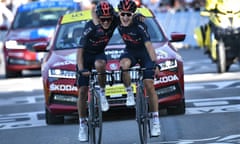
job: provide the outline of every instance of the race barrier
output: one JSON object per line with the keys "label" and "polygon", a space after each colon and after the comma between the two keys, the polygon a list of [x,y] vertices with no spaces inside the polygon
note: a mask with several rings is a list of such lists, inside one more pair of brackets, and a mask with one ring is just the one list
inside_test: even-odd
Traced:
{"label": "race barrier", "polygon": [[199,26],[203,24],[207,23],[208,19],[205,17],[200,16],[200,11],[192,11],[188,10],[190,11],[169,12],[164,12],[166,13],[158,12],[160,13],[155,13],[161,25],[163,26],[168,37],[170,38],[171,31],[172,32],[179,32],[184,33],[186,34],[186,38],[182,44],[182,47],[186,48],[193,47],[197,47],[197,44],[194,38],[194,29]]}

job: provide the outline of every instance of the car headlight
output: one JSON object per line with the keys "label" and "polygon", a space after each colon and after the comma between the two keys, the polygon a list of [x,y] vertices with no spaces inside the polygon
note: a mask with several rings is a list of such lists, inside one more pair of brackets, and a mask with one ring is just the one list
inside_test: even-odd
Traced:
{"label": "car headlight", "polygon": [[58,69],[49,69],[48,74],[49,77],[60,78],[67,78],[72,79],[76,78],[76,72],[75,71],[71,71]]}
{"label": "car headlight", "polygon": [[17,42],[18,41],[10,40],[8,41],[6,41],[5,44],[6,48],[9,49],[26,49],[26,46]]}
{"label": "car headlight", "polygon": [[177,68],[177,60],[175,59],[171,60],[167,60],[163,62],[159,63],[159,65],[161,68],[161,70],[166,70],[170,69]]}

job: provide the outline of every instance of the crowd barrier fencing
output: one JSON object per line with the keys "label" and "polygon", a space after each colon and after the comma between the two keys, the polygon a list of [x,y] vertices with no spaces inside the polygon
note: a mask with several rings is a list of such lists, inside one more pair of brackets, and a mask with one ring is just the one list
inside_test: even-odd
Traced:
{"label": "crowd barrier fencing", "polygon": [[155,13],[157,18],[159,22],[162,26],[164,28],[165,32],[170,39],[170,34],[173,32],[178,32],[185,33],[186,35],[186,39],[180,45],[180,47],[186,48],[193,47],[197,47],[197,44],[194,38],[194,29],[199,26],[202,25],[206,24],[208,21],[207,17],[204,17],[200,15],[200,11],[182,11],[178,12],[174,12],[176,13],[171,12],[167,12],[163,13],[161,12]]}

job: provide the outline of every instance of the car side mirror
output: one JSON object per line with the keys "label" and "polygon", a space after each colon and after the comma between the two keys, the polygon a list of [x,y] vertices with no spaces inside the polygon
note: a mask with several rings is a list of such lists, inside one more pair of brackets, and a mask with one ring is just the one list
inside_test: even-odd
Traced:
{"label": "car side mirror", "polygon": [[186,36],[186,34],[174,32],[172,33],[171,34],[171,38],[170,42],[177,42],[184,41]]}
{"label": "car side mirror", "polygon": [[34,43],[33,48],[38,52],[48,52],[48,49],[47,48],[49,43],[47,42],[40,42],[35,44]]}

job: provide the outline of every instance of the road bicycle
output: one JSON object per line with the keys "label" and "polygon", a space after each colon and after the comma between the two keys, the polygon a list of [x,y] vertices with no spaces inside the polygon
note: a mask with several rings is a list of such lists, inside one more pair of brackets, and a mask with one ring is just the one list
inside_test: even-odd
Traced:
{"label": "road bicycle", "polygon": [[145,68],[134,67],[126,70],[116,71],[107,72],[103,73],[97,73],[96,71],[92,71],[89,76],[89,88],[88,109],[88,116],[89,138],[89,143],[92,144],[100,144],[102,140],[102,114],[99,91],[98,92],[97,83],[97,76],[101,75],[102,74],[108,75],[108,79],[107,81],[110,86],[114,84],[115,79],[116,75],[120,75],[116,73],[120,73],[124,71],[129,71],[131,74],[131,81],[135,83],[136,85],[136,107],[135,105],[136,113],[136,120],[138,124],[139,133],[141,144],[146,144],[148,140],[148,137],[151,137],[150,128],[150,117],[148,113],[149,105],[148,101],[148,97],[145,95],[143,81],[143,72],[146,70],[150,70]]}
{"label": "road bicycle", "polygon": [[138,125],[139,133],[140,140],[141,144],[146,144],[149,138],[153,137],[151,135],[150,122],[149,107],[148,96],[146,96],[144,88],[143,79],[143,72],[146,70],[153,70],[156,68],[147,68],[133,67],[126,70],[121,70],[124,71],[129,71],[131,76],[131,81],[136,84],[136,103],[135,107],[136,113],[136,120]]}
{"label": "road bicycle", "polygon": [[[92,144],[101,144],[102,142],[102,110],[101,106],[100,97],[99,91],[97,85],[98,81],[97,77],[104,74],[106,75],[110,75],[110,78],[114,79],[113,78],[112,72],[109,72],[99,73],[93,70],[92,70],[89,76],[89,88],[88,107],[88,124],[89,132],[88,130],[89,139],[89,143]],[[112,85],[112,81],[110,81],[108,82],[110,86]]]}

